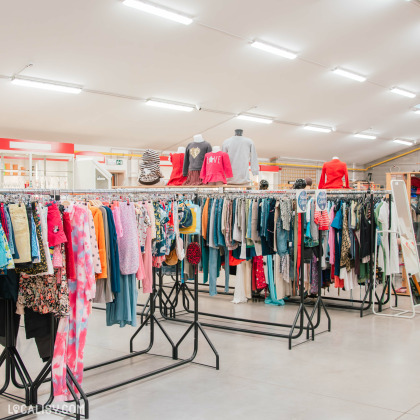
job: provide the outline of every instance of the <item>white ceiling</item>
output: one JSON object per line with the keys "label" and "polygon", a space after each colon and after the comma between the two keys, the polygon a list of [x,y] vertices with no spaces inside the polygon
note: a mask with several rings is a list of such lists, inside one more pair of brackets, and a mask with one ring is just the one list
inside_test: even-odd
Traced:
{"label": "white ceiling", "polygon": [[[188,27],[126,7],[118,0],[16,0],[2,2],[0,17],[0,76],[10,77],[29,63],[34,64],[21,75],[83,85],[85,90],[94,90],[143,99],[152,97],[200,105],[203,109],[223,111],[227,114],[204,111],[185,113],[146,107],[142,101],[86,92],[73,95],[14,86],[7,78],[0,79],[0,136],[27,139],[166,150],[187,144],[194,134],[201,133],[214,145],[220,144],[238,128],[255,141],[259,157],[282,156],[326,160],[337,154],[348,163],[362,164],[406,148],[391,141],[397,138],[419,139],[420,117],[409,110],[420,100],[401,97],[388,91],[395,85],[420,94],[420,7],[404,0],[201,0],[155,0],[161,4],[194,17],[194,22]],[[292,61],[251,48],[249,43],[254,38],[298,52],[299,58]],[[248,112],[274,117],[277,121],[269,126],[232,119],[234,114]],[[330,70],[337,65],[367,76],[369,82],[359,83],[333,74]],[[300,126],[307,123],[335,126],[338,132],[330,134],[307,132]],[[376,141],[355,139],[350,133],[371,129],[380,136]]]}

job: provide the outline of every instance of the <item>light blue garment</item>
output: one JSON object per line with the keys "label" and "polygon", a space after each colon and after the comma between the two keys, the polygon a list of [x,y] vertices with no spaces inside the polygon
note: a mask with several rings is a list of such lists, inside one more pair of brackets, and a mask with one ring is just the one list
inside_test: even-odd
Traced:
{"label": "light blue garment", "polygon": [[282,220],[280,216],[277,220],[276,227],[276,233],[277,251],[278,255],[282,256],[288,254],[288,240],[289,232],[284,229],[283,230]]}
{"label": "light blue garment", "polygon": [[113,302],[106,304],[106,317],[107,327],[118,323],[122,328],[126,325],[130,325],[134,327],[137,325],[137,320],[136,315],[138,291],[136,283],[136,274],[132,274],[126,275],[120,274],[120,292],[115,294],[115,298]]}
{"label": "light blue garment", "polygon": [[[16,254],[15,253],[15,241],[13,227],[9,213],[7,208],[5,205],[4,211],[7,225],[9,233],[9,239],[8,244],[9,242],[9,248],[12,255]],[[18,259],[20,257],[14,257]]]}
{"label": "light blue garment", "polygon": [[283,299],[277,299],[276,289],[275,287],[273,271],[273,262],[272,255],[269,255],[265,258],[267,258],[268,283],[268,284],[270,295],[265,299],[265,303],[268,304],[278,306],[282,306],[285,304]]}
{"label": "light blue garment", "polygon": [[31,225],[31,253],[32,261],[36,260],[40,260],[39,249],[36,233],[36,228],[33,217],[31,212],[30,219],[32,220],[30,221]]}
{"label": "light blue garment", "polygon": [[218,273],[220,265],[219,263],[220,253],[218,248],[214,248],[210,247],[209,250],[209,292],[210,296],[218,295],[217,294],[217,281]]}
{"label": "light blue garment", "polygon": [[248,220],[246,237],[250,239],[251,239],[252,235],[252,214],[253,200],[251,200],[250,203],[249,207]]}

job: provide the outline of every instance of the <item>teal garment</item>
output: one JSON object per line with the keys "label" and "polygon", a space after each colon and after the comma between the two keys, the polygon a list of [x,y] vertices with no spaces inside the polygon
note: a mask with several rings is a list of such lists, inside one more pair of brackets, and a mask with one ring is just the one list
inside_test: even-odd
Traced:
{"label": "teal garment", "polygon": [[132,274],[126,275],[120,274],[120,292],[115,294],[115,298],[113,302],[106,304],[106,317],[107,327],[118,323],[122,328],[126,325],[137,326],[137,303],[138,291],[136,283],[136,274]]}
{"label": "teal garment", "polygon": [[252,235],[252,206],[253,200],[250,201],[248,216],[247,225],[247,230],[246,237],[247,239],[251,239]]}
{"label": "teal garment", "polygon": [[268,283],[268,285],[270,295],[265,299],[265,303],[271,305],[280,306],[284,306],[285,304],[284,300],[282,299],[277,299],[276,288],[275,288],[273,268],[273,262],[272,255],[269,255],[265,258],[267,258]]}
{"label": "teal garment", "polygon": [[225,255],[225,291],[226,293],[229,292],[229,279],[230,269],[229,256],[229,252],[228,248],[225,247],[224,249]]}
{"label": "teal garment", "polygon": [[209,247],[207,246],[203,237],[201,237],[201,250],[202,254],[201,261],[203,273],[203,284],[205,284],[208,282],[209,274]]}

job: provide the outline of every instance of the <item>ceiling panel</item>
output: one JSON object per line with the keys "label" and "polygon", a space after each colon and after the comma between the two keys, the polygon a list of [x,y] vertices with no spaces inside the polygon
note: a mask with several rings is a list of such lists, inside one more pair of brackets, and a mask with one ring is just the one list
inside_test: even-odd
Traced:
{"label": "ceiling panel", "polygon": [[[418,139],[420,127],[420,116],[409,111],[420,99],[403,98],[391,93],[388,88],[395,85],[420,93],[420,63],[417,58],[420,45],[420,8],[403,0],[302,0],[298,2],[283,0],[202,0],[155,0],[160,3],[195,17],[196,22],[189,26],[179,25],[126,7],[118,0],[75,0],[71,2],[16,0],[2,6],[0,18],[0,75],[10,76],[31,61],[34,66],[24,71],[24,75],[80,84],[87,89],[142,98],[154,97],[196,104],[206,109],[224,111],[229,115],[200,111],[184,114],[146,108],[142,102],[87,93],[73,96],[11,86],[10,82],[0,79],[0,135],[62,141],[142,148],[151,147],[166,149],[184,142],[194,134],[203,131],[214,141],[220,142],[229,135],[237,124],[229,120],[235,113],[248,112],[270,116],[278,120],[297,124],[314,123],[336,127],[338,132],[327,136],[307,132],[296,126],[274,124],[268,127],[246,122],[248,130],[256,140],[259,156],[283,155],[326,160],[336,153],[349,162],[363,163],[399,150],[391,140],[396,137]],[[252,48],[248,42],[258,39],[297,51],[302,59],[290,61]],[[370,82],[359,83],[339,77],[330,71],[334,66],[341,66],[368,76]],[[370,129],[381,138],[371,143],[357,141],[349,134]],[[303,145],[294,153],[294,144]]]}

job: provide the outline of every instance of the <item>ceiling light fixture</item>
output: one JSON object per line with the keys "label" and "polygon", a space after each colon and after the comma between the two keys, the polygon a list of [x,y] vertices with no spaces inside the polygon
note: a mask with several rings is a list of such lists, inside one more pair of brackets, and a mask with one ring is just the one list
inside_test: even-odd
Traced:
{"label": "ceiling light fixture", "polygon": [[146,101],[146,105],[154,107],[181,111],[188,112],[190,112],[197,108],[196,107],[195,105],[184,104],[180,103],[164,101],[156,99],[150,99]]}
{"label": "ceiling light fixture", "polygon": [[181,14],[172,10],[150,3],[146,1],[138,0],[124,0],[123,4],[130,7],[170,20],[186,25],[192,24],[193,19],[187,16]]}
{"label": "ceiling light fixture", "polygon": [[306,124],[303,128],[306,130],[318,132],[326,133],[330,133],[334,130],[331,127],[319,126],[318,125]]}
{"label": "ceiling light fixture", "polygon": [[273,120],[268,118],[262,117],[253,116],[251,115],[241,114],[236,117],[236,118],[242,120],[266,124],[270,124],[274,121]]}
{"label": "ceiling light fixture", "polygon": [[401,139],[396,139],[392,141],[395,143],[402,144],[404,145],[413,146],[415,142]]}
{"label": "ceiling light fixture", "polygon": [[297,54],[293,52],[274,46],[262,42],[256,41],[255,41],[251,43],[252,47],[268,52],[275,55],[281,56],[288,59],[293,59],[297,58]]}
{"label": "ceiling light fixture", "polygon": [[412,92],[396,87],[392,87],[394,88],[391,88],[391,92],[398,94],[405,97],[411,98],[415,98],[416,96],[416,94]]}
{"label": "ceiling light fixture", "polygon": [[357,133],[353,135],[355,136],[354,137],[360,138],[363,139],[369,139],[373,140],[377,139],[377,136],[368,134],[361,133]]}
{"label": "ceiling light fixture", "polygon": [[343,69],[339,67],[336,68],[332,70],[332,72],[338,75],[354,80],[360,82],[364,82],[368,79],[365,77],[360,75]]}
{"label": "ceiling light fixture", "polygon": [[16,85],[36,88],[67,93],[77,94],[82,91],[82,87],[74,85],[60,83],[52,81],[41,79],[28,78],[19,76],[20,77],[13,77],[11,80],[12,84]]}

